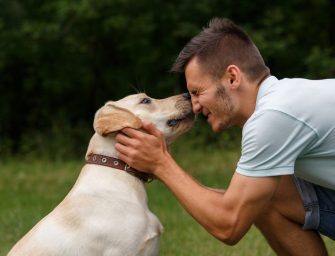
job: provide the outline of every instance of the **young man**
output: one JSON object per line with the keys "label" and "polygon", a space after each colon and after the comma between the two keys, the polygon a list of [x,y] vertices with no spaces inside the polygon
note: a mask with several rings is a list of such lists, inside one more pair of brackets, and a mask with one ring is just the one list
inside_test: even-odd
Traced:
{"label": "young man", "polygon": [[257,48],[245,32],[229,20],[216,18],[186,45],[179,55],[172,69],[176,72],[185,72],[187,87],[190,93],[194,112],[205,115],[214,132],[219,132],[235,124],[243,127],[242,145],[242,154],[228,189],[222,192],[202,186],[177,165],[169,153],[161,135],[152,124],[143,122],[143,128],[147,133],[125,128],[117,137],[119,158],[133,167],[153,174],[166,184],[183,206],[207,231],[226,244],[233,245],[238,242],[254,223],[259,228],[275,252],[280,255],[328,255],[320,233],[335,239],[335,114],[335,79],[321,80],[289,79],[277,80],[270,72]]}

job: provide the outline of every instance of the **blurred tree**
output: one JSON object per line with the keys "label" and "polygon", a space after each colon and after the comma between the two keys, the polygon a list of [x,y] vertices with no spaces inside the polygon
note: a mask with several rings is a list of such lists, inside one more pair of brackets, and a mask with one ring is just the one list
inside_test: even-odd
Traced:
{"label": "blurred tree", "polygon": [[[1,88],[0,101],[0,154],[8,153],[47,152],[82,154],[86,146],[84,142],[92,131],[91,124],[95,110],[107,100],[115,100],[136,91],[144,91],[154,97],[164,97],[185,90],[183,77],[169,75],[168,71],[178,53],[187,41],[199,31],[214,16],[230,18],[245,28],[259,47],[272,71],[277,77],[294,76],[303,76],[311,78],[334,77],[335,73],[335,35],[334,26],[335,8],[333,0],[286,0],[276,1],[255,0],[251,2],[246,0],[235,1],[203,0],[196,1],[130,0],[53,0],[49,1],[37,0],[0,0],[0,84]],[[214,140],[208,132],[203,132],[203,136],[214,144],[220,140]],[[238,141],[233,130],[231,138]]]}

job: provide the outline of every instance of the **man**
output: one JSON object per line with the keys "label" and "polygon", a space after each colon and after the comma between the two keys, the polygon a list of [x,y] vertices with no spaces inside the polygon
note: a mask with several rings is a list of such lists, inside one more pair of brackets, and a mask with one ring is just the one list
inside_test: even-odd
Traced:
{"label": "man", "polygon": [[147,133],[125,128],[117,137],[117,148],[120,158],[134,168],[151,173],[164,182],[184,207],[207,231],[226,244],[233,245],[238,242],[254,223],[260,229],[275,252],[280,255],[328,255],[320,233],[335,239],[335,113],[335,79],[314,81],[302,79],[287,79],[279,80],[271,74],[257,48],[245,32],[230,20],[216,18],[186,45],[179,55],[172,69],[176,72],[185,72],[187,87],[190,93],[194,112],[205,115],[214,132],[219,132],[235,124],[243,127],[242,142],[242,154],[228,189],[222,192],[202,186],[179,167],[168,152],[163,137],[153,125],[144,121],[143,128]]}

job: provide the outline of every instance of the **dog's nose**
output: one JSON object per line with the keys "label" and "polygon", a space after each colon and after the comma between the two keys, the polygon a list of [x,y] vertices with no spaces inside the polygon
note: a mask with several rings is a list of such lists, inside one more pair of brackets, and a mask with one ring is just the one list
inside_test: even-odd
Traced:
{"label": "dog's nose", "polygon": [[181,95],[185,98],[183,99],[190,100],[191,100],[191,95],[188,93],[184,93]]}

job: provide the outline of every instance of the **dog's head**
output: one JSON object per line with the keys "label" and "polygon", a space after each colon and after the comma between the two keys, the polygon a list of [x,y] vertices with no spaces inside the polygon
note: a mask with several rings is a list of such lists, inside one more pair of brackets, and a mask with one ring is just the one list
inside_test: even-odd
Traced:
{"label": "dog's head", "polygon": [[163,99],[153,99],[143,93],[128,96],[118,101],[109,101],[101,108],[96,112],[94,122],[94,128],[97,133],[103,137],[127,127],[138,129],[141,127],[141,119],[152,122],[162,133],[169,144],[171,142],[177,137],[191,128],[194,123],[194,116],[190,99],[189,94],[183,94]]}

